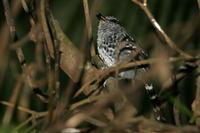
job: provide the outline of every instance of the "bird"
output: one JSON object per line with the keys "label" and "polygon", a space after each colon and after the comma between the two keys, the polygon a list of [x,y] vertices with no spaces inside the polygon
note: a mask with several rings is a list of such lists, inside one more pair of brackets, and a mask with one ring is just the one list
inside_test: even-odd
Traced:
{"label": "bird", "polygon": [[[118,19],[112,16],[104,16],[100,13],[96,15],[99,20],[98,30],[97,37],[97,48],[100,58],[107,67],[113,66],[115,64],[119,61],[123,62],[131,60],[140,60],[145,59],[147,58],[147,54],[141,49],[134,39],[134,38],[129,35],[124,27],[123,27]],[[120,76],[127,79],[131,79],[135,77],[136,73],[136,70],[132,70],[120,73]],[[131,59],[132,54],[135,57]],[[142,70],[146,70],[143,67]]]}
{"label": "bird", "polygon": [[[148,57],[147,53],[142,49],[136,41],[126,30],[118,19],[113,16],[105,16],[100,13],[99,13],[95,16],[97,17],[99,21],[97,33],[97,49],[98,55],[105,66],[102,68],[108,68],[114,65],[119,62],[123,63],[124,62],[136,61],[141,60],[147,59]],[[161,119],[160,112],[160,108],[157,101],[155,100],[158,100],[158,96],[152,84],[145,84],[145,90],[146,90],[153,105],[153,109],[155,116],[156,120],[160,121]],[[134,68],[130,70],[126,70],[119,73],[119,77],[123,79],[136,80],[134,79],[140,78],[143,73],[148,72],[148,68],[143,67],[145,68]]]}

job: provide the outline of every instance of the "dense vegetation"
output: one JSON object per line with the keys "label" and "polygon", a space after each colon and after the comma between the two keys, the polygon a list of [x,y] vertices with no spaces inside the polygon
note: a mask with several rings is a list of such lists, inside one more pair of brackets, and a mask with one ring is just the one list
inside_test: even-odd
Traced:
{"label": "dense vegetation", "polygon": [[[200,11],[200,0],[151,0],[109,0],[59,0],[55,1],[41,0],[2,0],[0,3],[0,115],[1,121],[0,132],[62,132],[69,133],[69,130],[76,129],[82,132],[106,132],[117,133],[146,132],[199,132],[200,120],[199,116],[200,108],[200,21],[199,13]],[[147,60],[138,61],[119,64],[107,69],[100,69],[102,63],[96,54],[96,42],[98,21],[95,16],[99,12],[117,17],[130,34],[136,39],[149,55]],[[150,66],[150,70],[142,76],[142,81],[138,81],[133,85],[117,76],[118,71],[122,71],[125,69],[131,69],[142,66]],[[155,115],[147,93],[145,91],[143,83],[144,81],[153,84],[159,97],[158,101],[159,105],[162,110],[161,116],[166,120],[163,121],[155,121],[154,117]],[[110,76],[115,77],[108,81],[107,87],[103,89],[103,81]]]}

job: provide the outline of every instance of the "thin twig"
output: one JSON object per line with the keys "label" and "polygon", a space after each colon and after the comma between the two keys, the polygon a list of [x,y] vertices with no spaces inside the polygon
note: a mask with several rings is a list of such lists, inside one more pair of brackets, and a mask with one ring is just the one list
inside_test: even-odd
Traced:
{"label": "thin twig", "polygon": [[20,129],[26,125],[34,119],[38,119],[39,118],[44,117],[49,114],[47,113],[49,112],[36,112],[31,115],[33,116],[31,116],[23,122],[18,126],[17,126],[15,130],[19,130]]}
{"label": "thin twig", "polygon": [[15,107],[17,107],[17,102],[19,99],[19,95],[21,91],[22,87],[23,89],[24,83],[23,76],[21,76],[16,83],[16,86],[14,88],[12,93],[11,93],[12,95],[10,96],[9,103],[13,103],[13,108],[10,108],[9,105],[6,109],[3,119],[3,124],[8,125],[10,122],[12,118],[14,110],[15,110]]}
{"label": "thin twig", "polygon": [[199,11],[200,9],[200,0],[197,0]]}
{"label": "thin twig", "polygon": [[90,17],[89,9],[88,4],[88,0],[83,0],[83,4],[85,16],[86,25],[87,29],[86,27],[87,30],[87,34],[88,38],[89,41],[92,37],[92,25]]}
{"label": "thin twig", "polygon": [[[89,50],[90,46],[92,43],[92,24],[90,18],[90,14],[89,10],[88,1],[86,0],[81,1],[83,2],[84,12],[85,19],[86,25],[84,29],[83,35],[82,36],[80,46],[80,51],[81,51],[86,54],[83,56],[86,58],[88,58],[89,54]],[[85,58],[84,60],[86,60]]]}
{"label": "thin twig", "polygon": [[175,43],[164,31],[154,17],[150,11],[147,5],[147,1],[145,0],[144,4],[143,2],[140,1],[142,0],[132,0],[132,2],[133,2],[139,6],[143,11],[149,19],[151,23],[156,30],[159,34],[162,40],[164,40],[165,43],[171,48],[184,57],[189,59],[193,57],[192,56],[186,53],[178,47],[177,46]]}
{"label": "thin twig", "polygon": [[[11,12],[8,1],[7,0],[3,0],[4,11],[6,19],[6,21],[8,25],[9,29],[12,42],[16,42],[18,39],[18,35],[17,37],[16,31],[14,19]],[[21,48],[17,48],[16,50],[17,56],[23,70],[23,71],[27,71],[25,70],[26,68],[26,63],[23,52]],[[4,116],[4,123],[7,124],[8,124],[12,116],[13,110],[8,108]],[[17,84],[15,91],[17,91],[16,94],[16,96],[14,96],[15,94],[11,97],[12,101],[14,100],[15,102],[17,99],[18,95],[17,95],[19,91],[19,89],[21,89],[23,85],[23,82],[18,82],[21,84]]]}
{"label": "thin twig", "polygon": [[[73,81],[74,82],[78,82],[80,78],[80,73],[82,72],[84,64],[84,57],[82,52],[78,49],[75,46],[67,37],[63,32],[60,27],[58,23],[55,19],[53,19],[57,34],[58,34],[58,39],[60,42],[60,50],[61,54],[60,61],[60,66],[63,70]],[[46,6],[42,4],[45,2],[44,0],[40,0],[40,2],[41,4],[38,4],[38,20],[42,27],[42,30],[44,34],[47,44],[48,49],[51,57],[54,58],[53,43],[50,34],[49,29],[46,18],[45,7]]]}
{"label": "thin twig", "polygon": [[48,26],[46,22],[45,9],[45,0],[41,0],[40,2],[39,0],[37,7],[38,7],[37,11],[38,9],[38,18],[40,25],[41,23],[42,30],[44,34],[46,41],[49,52],[52,58],[53,56],[54,58],[53,52],[54,54],[53,49],[53,41],[52,41]]}
{"label": "thin twig", "polygon": [[[7,0],[3,0],[4,10],[7,23],[9,27],[10,34],[12,41],[13,42],[14,42],[18,41],[18,37],[16,33],[16,30],[14,20],[10,10],[10,8]],[[19,48],[15,51],[17,52],[18,59],[21,65],[23,70],[24,70],[26,66],[26,62],[24,56],[24,55],[21,48]]]}
{"label": "thin twig", "polygon": [[53,43],[54,59],[55,59],[54,66],[54,71],[53,75],[54,77],[54,81],[51,82],[54,82],[54,90],[50,90],[54,92],[52,93],[51,91],[50,96],[51,103],[49,103],[49,110],[50,108],[49,113],[50,111],[49,116],[50,120],[51,120],[55,117],[53,110],[57,106],[59,105],[57,104],[59,99],[60,99],[60,84],[59,77],[60,61],[60,42],[58,38],[58,33],[56,31],[55,26],[53,21],[54,21],[53,15],[50,9],[49,1],[47,0],[45,3],[46,14],[47,20],[49,27],[50,32],[52,36]]}
{"label": "thin twig", "polygon": [[[8,2],[7,0],[3,0],[3,2],[5,13],[7,23],[9,27],[11,37],[12,41],[12,43],[14,43],[18,41],[18,37],[16,31],[14,19],[11,13]],[[18,59],[22,68],[23,72],[26,72],[27,67],[26,65],[26,61],[23,53],[22,48],[18,47],[20,48],[16,48],[16,51]],[[35,89],[34,85],[32,83],[30,74],[27,74],[27,80],[28,84],[31,88],[33,90]],[[40,96],[39,97],[40,99]]]}
{"label": "thin twig", "polygon": [[[25,11],[29,16],[29,20],[32,27],[30,32],[29,34],[29,38],[36,43],[38,44],[36,45],[41,45],[38,47],[43,47],[41,46],[43,42],[42,40],[43,38],[41,31],[41,28],[39,24],[37,25],[36,26],[37,20],[33,11],[34,9],[35,11],[35,2],[34,0],[30,0],[27,5],[27,3],[26,0],[22,0],[22,5]],[[43,93],[39,88],[35,87],[33,89],[34,94],[41,100],[45,103],[49,102],[48,101],[48,95]]]}
{"label": "thin twig", "polygon": [[[6,22],[4,23],[3,24],[0,29],[1,29],[0,33],[1,39],[1,43],[0,48],[3,49],[1,54],[3,55],[5,55],[3,54],[7,52],[8,44],[7,46],[9,39],[9,32],[8,28],[10,27],[8,27]],[[10,1],[12,2],[11,5],[11,13],[12,13],[14,18],[18,15],[21,9],[21,5],[20,1],[22,0],[13,0],[15,1]]]}
{"label": "thin twig", "polygon": [[[36,113],[36,112],[25,107],[19,106],[16,107],[16,108],[21,111],[31,114]],[[7,107],[14,108],[15,106],[15,104],[10,102],[4,101],[0,101],[1,104],[4,105],[9,106]]]}
{"label": "thin twig", "polygon": [[52,34],[53,43],[54,53],[55,60],[54,67],[54,71],[55,79],[54,77],[55,83],[55,99],[57,102],[58,97],[59,99],[60,86],[59,77],[60,61],[60,40],[59,42],[58,37],[54,24],[53,19],[54,19],[51,11],[49,5],[49,1],[47,1],[46,4],[46,12],[48,21],[50,28],[50,30]]}
{"label": "thin twig", "polygon": [[15,50],[20,47],[21,47],[27,43],[30,39],[30,34],[29,33],[27,34],[23,37],[21,37],[23,38],[19,40],[10,45],[10,49]]}
{"label": "thin twig", "polygon": [[85,19],[85,23],[86,25],[84,30],[84,34],[83,34],[80,46],[80,50],[84,53],[86,53],[85,56],[86,59],[89,55],[88,52],[89,54],[89,48],[93,48],[94,44],[93,42],[92,31],[92,23],[90,15],[89,7],[88,2],[88,0],[83,0],[84,15]]}
{"label": "thin twig", "polygon": [[79,101],[75,103],[70,106],[70,110],[73,110],[81,106],[86,104],[91,103],[99,99],[101,97],[97,96],[91,96],[83,100]]}
{"label": "thin twig", "polygon": [[[94,77],[92,77],[92,79],[85,83],[74,96],[75,97],[82,93],[83,91],[84,90],[92,84],[93,82],[98,81],[100,82],[101,80],[110,74],[116,71],[116,69],[122,70],[129,69],[134,68],[132,67],[137,67],[142,66],[143,68],[146,64],[148,66],[150,64],[155,63],[159,61],[163,61],[162,59],[158,58],[154,58],[152,59],[144,60],[140,61],[136,61],[124,64],[116,64],[115,66],[111,67],[107,68],[109,69],[100,70],[98,71],[98,75]],[[183,61],[189,58],[174,58],[170,57],[168,61],[171,63],[178,62],[176,61],[181,61],[181,60]],[[190,59],[193,60],[195,59]],[[198,61],[198,58],[197,59]]]}
{"label": "thin twig", "polygon": [[174,89],[174,85],[178,85],[176,84],[183,79],[188,76],[188,74],[192,72],[197,68],[199,64],[199,59],[200,59],[199,57],[195,58],[198,59],[194,62],[190,62],[192,63],[186,62],[182,65],[179,68],[174,76],[174,80],[175,79],[174,81],[171,77],[168,81],[167,79],[166,81],[162,86],[162,90],[160,92],[159,96],[162,102],[162,98],[165,102],[164,98],[165,100],[168,95],[166,94],[176,93],[178,88],[176,86],[175,88],[177,89]]}
{"label": "thin twig", "polygon": [[[52,74],[51,65],[51,61],[50,54],[48,50],[46,42],[43,42],[44,49],[45,53],[45,59],[47,67],[47,73],[48,85],[49,91],[53,89],[53,83],[51,79],[52,79],[51,76],[52,76],[51,72]],[[49,94],[51,93],[50,91]]]}
{"label": "thin twig", "polygon": [[[102,2],[102,0],[94,0],[91,6],[90,13],[89,17],[90,15],[91,30],[92,32],[92,23],[95,17],[96,20],[96,14],[100,7]],[[91,48],[90,52],[92,57],[96,55],[95,44],[92,40]]]}

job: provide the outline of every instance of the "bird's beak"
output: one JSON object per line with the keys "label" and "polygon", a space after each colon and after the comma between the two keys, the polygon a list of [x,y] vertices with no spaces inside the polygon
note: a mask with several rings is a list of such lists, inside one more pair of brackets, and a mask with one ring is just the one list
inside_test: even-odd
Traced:
{"label": "bird's beak", "polygon": [[105,21],[106,19],[107,18],[100,13],[99,13],[95,16],[100,20],[101,20]]}

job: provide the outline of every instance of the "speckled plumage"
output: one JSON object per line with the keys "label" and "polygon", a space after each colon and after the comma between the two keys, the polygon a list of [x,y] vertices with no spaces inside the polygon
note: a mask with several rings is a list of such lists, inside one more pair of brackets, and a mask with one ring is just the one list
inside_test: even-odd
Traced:
{"label": "speckled plumage", "polygon": [[[119,20],[112,16],[105,16],[105,20],[100,19],[100,21],[98,27],[97,47],[98,53],[101,59],[106,66],[109,67],[113,65],[118,61],[137,60],[144,59],[146,56],[145,52],[142,49],[138,55],[132,59],[129,58],[130,54],[134,53],[137,49],[141,49],[133,38],[129,35],[124,27],[120,24]],[[120,75],[123,79],[124,78],[130,79],[135,77],[135,73],[139,70],[127,70],[129,71],[121,72]],[[118,50],[122,44],[125,44],[122,49]],[[119,52],[118,54],[116,51],[119,50]],[[144,69],[140,69],[140,71],[143,70],[144,72]]]}
{"label": "speckled plumage", "polygon": [[[129,35],[124,27],[120,24],[119,20],[112,16],[104,16],[98,13],[97,17],[99,20],[98,30],[97,37],[97,46],[98,54],[101,59],[106,67],[109,67],[113,65],[119,61],[121,62],[128,61],[142,60],[146,58],[147,54],[143,51],[135,40]],[[158,100],[157,94],[155,92],[152,85],[145,84],[145,88],[147,92],[149,95],[150,99],[154,105],[154,111],[156,115],[156,119],[160,121],[162,119],[160,115],[160,109],[156,102],[154,101]],[[121,78],[130,79],[134,80],[141,76],[145,71],[147,73],[146,68],[142,68],[136,69],[137,68],[130,70],[123,71],[125,72],[120,72],[119,75]],[[130,55],[134,55],[135,56],[130,56]]]}

